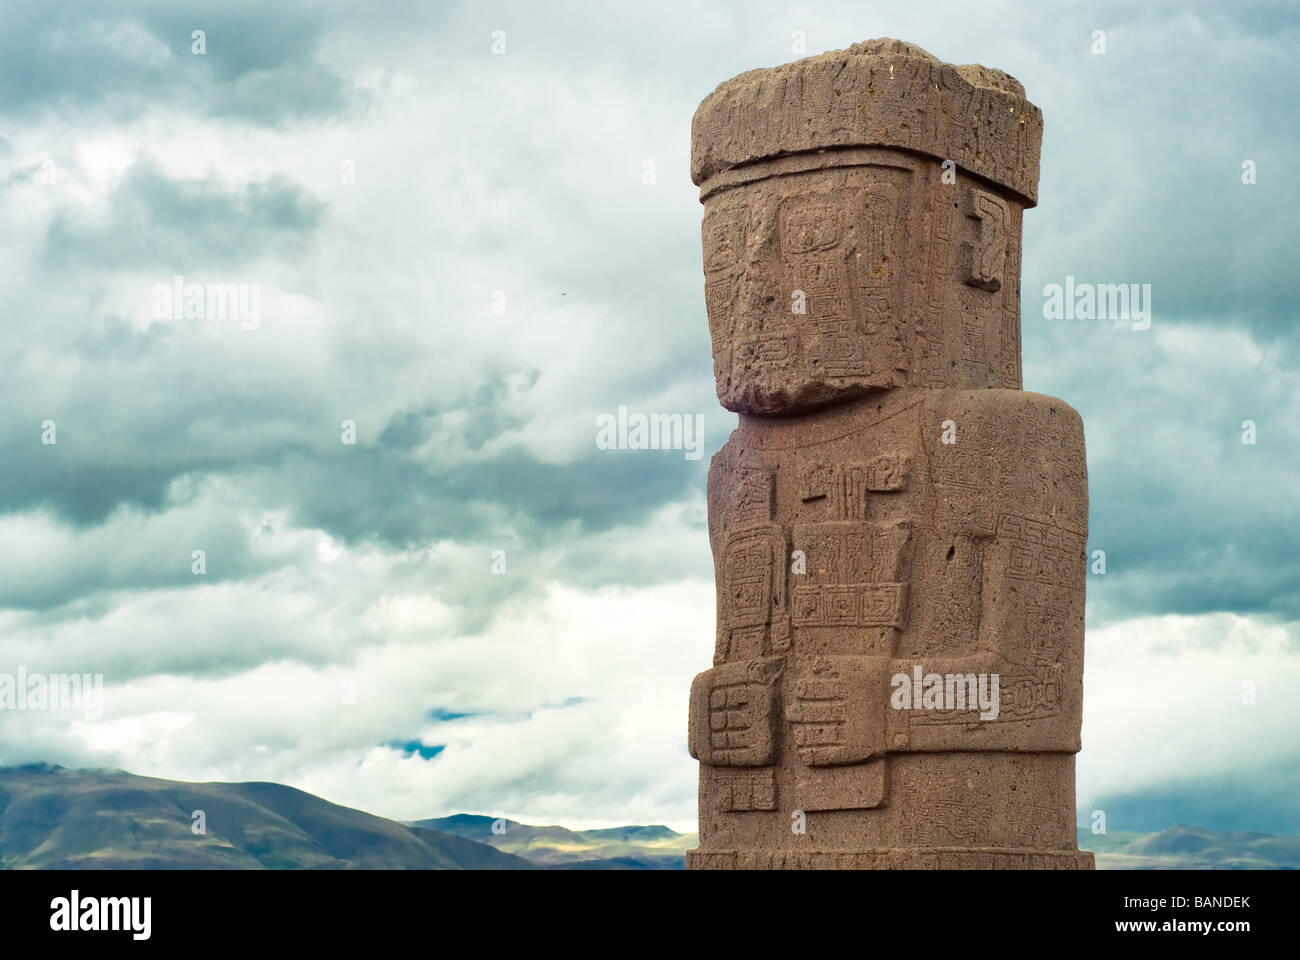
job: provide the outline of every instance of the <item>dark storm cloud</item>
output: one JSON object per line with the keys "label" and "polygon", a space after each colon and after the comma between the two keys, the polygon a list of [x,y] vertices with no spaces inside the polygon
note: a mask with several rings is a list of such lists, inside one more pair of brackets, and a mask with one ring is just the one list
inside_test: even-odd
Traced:
{"label": "dark storm cloud", "polygon": [[[1088,575],[1090,626],[1145,614],[1231,612],[1300,617],[1300,556],[1294,549],[1294,531],[1300,527],[1300,505],[1291,491],[1300,468],[1300,404],[1296,403],[1300,369],[1286,352],[1261,349],[1247,334],[1207,323],[1155,324],[1149,331],[1117,329],[1109,322],[1032,320],[1039,327],[1041,361],[1026,348],[1026,387],[1067,399],[1083,416],[1088,453],[1090,508],[1089,551],[1105,550],[1106,575]],[[1255,422],[1254,443],[1243,443],[1245,420]]]}
{"label": "dark storm cloud", "polygon": [[[272,461],[256,478],[267,502],[285,506],[299,525],[322,529],[341,542],[353,545],[376,543],[395,549],[409,549],[444,540],[517,545],[521,551],[579,544],[583,537],[621,527],[637,528],[658,508],[697,493],[706,478],[707,460],[685,461],[680,451],[593,451],[592,455],[564,464],[549,464],[514,449],[488,459],[447,466],[414,463],[385,449],[341,446],[339,454],[324,455],[301,450]],[[676,572],[664,569],[662,576],[672,577]]]}
{"label": "dark storm cloud", "polygon": [[54,268],[112,268],[173,270],[182,274],[195,269],[226,267],[268,255],[293,258],[304,253],[321,223],[325,207],[299,186],[279,176],[231,190],[210,179],[179,180],[168,176],[147,157],[133,164],[107,199],[107,210],[101,215],[66,209],[53,217],[46,235],[46,259]]}
{"label": "dark storm cloud", "polygon": [[[1179,326],[1176,330],[1116,331],[1107,323],[1079,322],[1044,333],[1054,357],[1071,357],[1069,368],[1061,361],[1026,366],[1026,387],[1066,398],[1083,415],[1088,452],[1090,507],[1089,551],[1105,550],[1106,574],[1088,576],[1090,625],[1098,626],[1133,615],[1229,611],[1297,616],[1300,560],[1291,545],[1300,522],[1300,506],[1288,492],[1300,467],[1300,434],[1294,388],[1300,372],[1281,355],[1252,356],[1250,339],[1209,325]],[[1243,420],[1256,422],[1256,443],[1243,444]]]}
{"label": "dark storm cloud", "polygon": [[[1108,3],[1062,11],[1036,7],[1042,44],[1022,53],[1011,68],[1046,115],[1038,209],[1026,213],[1024,275],[1026,353],[1045,347],[1034,331],[1042,322],[1043,287],[1071,276],[1090,283],[1150,283],[1156,324],[1206,323],[1245,328],[1262,341],[1294,341],[1295,304],[1300,294],[1300,274],[1277,252],[1300,245],[1300,185],[1287,171],[1300,143],[1290,89],[1294,88],[1300,35],[1291,5],[1270,3],[1241,7],[1211,3],[1187,4],[1176,9]],[[1105,53],[1093,53],[1093,31],[1105,32]],[[1242,183],[1244,162],[1254,164],[1254,184]]]}
{"label": "dark storm cloud", "polygon": [[[372,443],[342,444],[325,395],[303,398],[289,382],[273,390],[238,388],[221,392],[218,442],[200,439],[194,426],[213,422],[212,393],[223,389],[221,366],[195,377],[176,369],[157,384],[167,404],[144,404],[133,394],[100,397],[88,410],[59,413],[57,446],[42,445],[33,434],[9,444],[8,468],[0,474],[0,508],[12,514],[45,509],[74,530],[94,531],[129,509],[163,517],[193,501],[195,486],[205,478],[225,478],[263,511],[284,511],[292,524],[322,531],[346,545],[410,551],[441,541],[482,545],[483,569],[495,547],[509,550],[517,577],[484,579],[479,566],[466,570],[458,557],[434,564],[433,577],[468,623],[484,624],[502,599],[520,593],[536,595],[553,560],[538,560],[548,552],[565,551],[566,578],[587,584],[657,582],[679,576],[676,567],[648,557],[622,562],[605,551],[583,547],[584,538],[619,528],[635,529],[664,504],[691,497],[703,488],[709,449],[699,461],[685,460],[682,451],[596,450],[593,439],[590,453],[568,463],[547,463],[514,446],[493,455],[463,458],[520,421],[499,408],[499,387],[484,385],[442,412],[431,407],[395,412]],[[73,564],[39,583],[15,582],[0,603],[22,608],[51,608],[103,590],[183,586],[189,568],[169,557],[152,564],[112,566],[102,554],[98,561]],[[98,362],[148,369],[175,354],[176,334],[168,325],[155,325],[143,333],[111,320],[82,335],[78,345]],[[249,558],[246,542],[224,547],[221,578],[261,575],[268,563]],[[430,441],[435,425],[451,414],[467,422],[462,453],[453,454]]]}
{"label": "dark storm cloud", "polygon": [[[1240,326],[1267,341],[1290,330],[1297,276],[1289,257],[1300,239],[1283,158],[1295,153],[1296,127],[1268,119],[1283,115],[1295,26],[1278,5],[1245,14],[1202,3],[1183,15],[1135,14],[1118,4],[1061,14],[1032,8],[1021,35],[1042,38],[1033,49],[985,31],[925,41],[938,56],[958,61],[977,58],[1015,71],[1047,114],[1040,207],[1027,213],[1024,321],[1027,386],[1063,397],[1085,415],[1092,452],[1092,546],[1108,550],[1108,575],[1090,580],[1095,618],[1177,611],[1297,612],[1300,565],[1285,541],[1300,517],[1281,485],[1297,468],[1282,395],[1239,370],[1212,384],[1140,339],[1087,335],[1042,318],[1042,285],[1071,274],[1084,281],[1152,283],[1157,328],[1195,323],[1205,330]],[[214,452],[187,435],[213,402],[175,382],[157,383],[171,411],[149,419],[149,445],[133,449],[129,440],[50,472],[18,455],[0,483],[0,506],[49,505],[74,526],[102,523],[118,505],[163,511],[169,484],[186,474],[226,475],[252,483],[265,502],[344,541],[402,548],[439,539],[569,545],[579,583],[602,567],[584,536],[642,522],[660,505],[701,491],[704,467],[671,454],[598,451],[563,463],[546,463],[520,448],[459,460],[413,455],[447,414],[466,414],[458,442],[473,455],[522,422],[495,386],[478,386],[460,403],[414,406],[397,396],[373,446],[326,448],[307,439],[325,431],[328,392],[369,349],[401,354],[409,349],[371,317],[359,317],[320,394],[305,402],[284,385],[246,377],[218,392],[222,419],[247,442]],[[167,97],[163,77],[195,66],[212,109],[276,78],[313,78],[321,37],[351,37],[355,68],[420,64],[421,76],[444,85],[458,64],[465,80],[513,70],[599,77],[618,67],[674,92],[682,133],[695,101],[733,71],[790,58],[784,20],[765,39],[730,8],[711,14],[745,39],[719,53],[714,30],[689,31],[669,43],[626,44],[629,20],[590,20],[575,34],[571,6],[547,12],[526,4],[487,4],[435,15],[416,5],[382,5],[364,24],[310,7],[237,5],[192,15],[149,3],[102,23],[82,7],[40,18],[9,11],[33,43],[81,52],[81,61],[56,75],[5,73],[15,105],[38,103],[18,86],[20,74],[47,98]],[[486,195],[519,194],[513,216],[472,215],[438,225],[477,259],[525,263],[550,283],[550,304],[597,304],[612,332],[638,326],[658,349],[623,359],[619,391],[603,398],[606,410],[668,382],[699,381],[699,409],[713,413],[698,258],[698,220],[652,202],[607,214],[611,185],[563,178],[561,143],[518,135],[506,151],[475,129],[447,142],[485,182]],[[231,190],[212,182],[174,180],[146,160],[131,168],[98,220],[68,209],[54,217],[46,236],[47,266],[187,270],[268,255],[299,256],[322,231],[322,205],[291,181],[271,180]],[[85,359],[160,363],[184,339],[174,331],[139,333],[109,321],[74,340]],[[875,31],[828,7],[788,22],[833,47]],[[116,65],[127,40],[105,41],[117,22],[158,40],[172,54],[171,66]],[[1248,451],[1232,446],[1238,422],[1249,415],[1260,423],[1262,441]],[[629,103],[641,122],[657,123],[665,100],[642,97]],[[493,28],[507,31],[510,54],[493,59],[487,48]],[[607,173],[634,183],[643,144],[629,144],[628,170]],[[1279,370],[1293,378],[1300,363],[1285,342],[1277,347]],[[208,30],[207,59],[188,53],[192,27]],[[455,324],[435,312],[428,322],[447,331],[446,350],[459,351]],[[582,154],[597,147],[599,116],[593,116],[589,135],[568,148]],[[525,126],[524,107],[502,102],[490,111]],[[1259,163],[1258,184],[1240,184],[1243,159]],[[1088,50],[1093,29],[1108,30],[1106,55]],[[687,174],[664,165],[658,172],[665,190]],[[422,52],[435,35],[445,40],[437,65]],[[147,401],[125,394],[97,402],[134,408]],[[99,70],[112,68],[113,84],[93,83]],[[653,578],[651,562],[634,575]]]}
{"label": "dark storm cloud", "polygon": [[[0,476],[0,507],[9,512],[49,509],[63,522],[80,528],[102,525],[117,508],[130,507],[152,512],[176,505],[168,490],[181,477],[230,474],[261,463],[277,462],[284,454],[282,411],[289,401],[267,393],[256,397],[228,391],[221,395],[222,418],[232,429],[219,446],[195,437],[195,428],[214,419],[211,397],[216,391],[196,386],[194,390],[172,389],[173,370],[157,379],[154,388],[170,398],[166,403],[139,403],[126,391],[81,397],[74,406],[64,406],[62,401],[47,399],[31,408],[27,423],[13,422],[6,440],[7,464]],[[57,444],[41,444],[38,424],[53,412]]]}
{"label": "dark storm cloud", "polygon": [[[1106,470],[1093,469],[1092,492],[1094,502],[1088,548],[1106,550],[1107,575],[1089,577],[1090,622],[1100,625],[1134,615],[1175,613],[1191,615],[1221,611],[1275,615],[1290,619],[1300,617],[1300,559],[1295,548],[1295,530],[1300,527],[1300,509],[1284,490],[1297,467],[1294,453],[1244,448],[1235,458],[1187,455],[1163,462],[1156,468],[1120,460]],[[1235,423],[1224,423],[1224,432],[1237,432]]]}
{"label": "dark storm cloud", "polygon": [[[322,412],[304,408],[282,387],[282,395],[225,393],[221,413],[227,429],[242,441],[218,452],[192,438],[191,424],[211,412],[203,393],[180,394],[169,411],[151,411],[150,420],[106,443],[96,432],[79,437],[76,423],[60,423],[57,448],[34,443],[18,444],[0,480],[0,506],[10,512],[42,507],[53,509],[64,522],[81,527],[101,524],[118,506],[160,511],[169,505],[168,488],[185,475],[221,474],[251,478],[264,493],[267,508],[288,509],[300,524],[322,529],[346,544],[374,542],[401,549],[440,539],[477,539],[498,523],[541,540],[551,528],[571,536],[640,523],[655,509],[689,494],[704,482],[708,460],[685,460],[682,451],[597,450],[593,441],[591,454],[567,463],[546,463],[518,449],[464,462],[444,462],[435,450],[429,460],[411,458],[409,449],[428,442],[433,409],[394,413],[374,445],[337,443],[333,422],[314,419]],[[470,411],[469,450],[476,450],[514,421],[490,404],[495,391],[485,386],[458,412]],[[111,323],[94,341],[139,357],[150,338],[125,333]],[[301,442],[277,442],[281,427],[300,436]],[[306,442],[328,436],[336,440],[328,445]],[[281,421],[288,410],[292,426]]]}
{"label": "dark storm cloud", "polygon": [[[107,5],[93,2],[72,2],[45,6],[16,3],[0,7],[0,115],[25,118],[47,110],[102,110],[122,121],[165,103],[192,113],[272,125],[291,120],[329,115],[345,109],[350,93],[347,82],[318,59],[325,19],[316,4],[291,2],[265,4],[244,0],[181,6],[161,0]],[[193,30],[206,31],[206,54],[192,54]]]}
{"label": "dark storm cloud", "polygon": [[[1248,776],[1239,773],[1194,776],[1132,791],[1103,795],[1094,806],[1106,812],[1106,826],[1109,831],[1160,831],[1176,824],[1186,824],[1209,829],[1229,831],[1257,831],[1280,834],[1300,834],[1300,810],[1294,801],[1300,789],[1300,773],[1295,766],[1277,764],[1253,770]],[[1081,810],[1080,823],[1087,824],[1090,811]]]}
{"label": "dark storm cloud", "polygon": [[[47,549],[39,559],[33,551],[24,565],[5,564],[6,574],[0,585],[0,608],[47,612],[74,605],[76,617],[100,617],[109,611],[77,603],[118,591],[148,591],[182,589],[249,578],[275,570],[281,560],[254,556],[244,530],[215,516],[189,527],[177,525],[171,536],[150,537],[131,543],[113,543],[112,531],[105,531],[106,535],[62,549]],[[204,579],[200,582],[193,571],[192,547],[200,547],[205,555]],[[206,562],[208,553],[213,557],[209,568]]]}
{"label": "dark storm cloud", "polygon": [[[11,461],[0,484],[0,504],[8,513],[43,506],[52,507],[64,521],[80,527],[101,523],[119,506],[131,506],[149,510],[160,510],[165,504],[167,487],[176,476],[200,465],[195,463],[129,464],[89,463],[67,470],[60,466],[51,466],[49,456],[42,462],[34,457]],[[65,426],[62,443],[76,442]],[[210,468],[217,465],[210,463],[202,465]]]}

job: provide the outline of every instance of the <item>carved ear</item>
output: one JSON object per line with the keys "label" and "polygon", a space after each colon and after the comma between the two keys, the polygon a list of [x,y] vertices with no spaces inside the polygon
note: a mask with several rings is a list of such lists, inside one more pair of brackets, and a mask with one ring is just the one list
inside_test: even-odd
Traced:
{"label": "carved ear", "polygon": [[1008,205],[1004,199],[987,191],[972,189],[968,199],[966,215],[978,223],[977,242],[965,244],[968,261],[964,283],[991,292],[996,292],[1001,289],[1005,269],[1008,213]]}

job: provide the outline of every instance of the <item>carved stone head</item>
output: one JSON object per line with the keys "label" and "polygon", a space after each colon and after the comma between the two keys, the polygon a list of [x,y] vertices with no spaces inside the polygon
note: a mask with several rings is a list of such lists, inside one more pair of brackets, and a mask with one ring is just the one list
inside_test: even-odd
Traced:
{"label": "carved stone head", "polygon": [[701,190],[706,297],[719,399],[730,410],[754,414],[791,414],[894,386],[1020,387],[1019,285],[1021,212],[1035,203],[1042,119],[1013,77],[979,66],[953,67],[910,44],[880,39],[768,70],[751,71],[723,84],[700,105],[692,125],[692,175]]}

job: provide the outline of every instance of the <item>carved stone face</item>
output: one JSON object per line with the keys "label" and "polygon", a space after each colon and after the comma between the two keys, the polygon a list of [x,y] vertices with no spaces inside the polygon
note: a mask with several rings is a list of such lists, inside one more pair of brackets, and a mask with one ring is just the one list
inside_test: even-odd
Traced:
{"label": "carved stone face", "polygon": [[944,184],[940,164],[897,151],[871,150],[832,168],[822,155],[769,162],[736,174],[735,181],[707,193],[702,227],[706,299],[719,399],[730,410],[762,414],[797,413],[865,393],[915,383],[930,386],[1019,386],[1019,305],[1000,289],[1013,243],[1018,254],[1018,215],[1001,196],[982,189],[967,176]]}

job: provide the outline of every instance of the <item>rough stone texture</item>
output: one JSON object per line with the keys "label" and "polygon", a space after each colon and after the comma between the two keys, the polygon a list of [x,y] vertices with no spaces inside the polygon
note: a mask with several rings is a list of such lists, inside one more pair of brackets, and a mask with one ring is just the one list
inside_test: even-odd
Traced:
{"label": "rough stone texture", "polygon": [[[1080,747],[1087,487],[1082,422],[1068,404],[1021,390],[1019,308],[1021,213],[1035,201],[1042,119],[1013,77],[979,66],[949,66],[909,43],[879,40],[728,80],[700,105],[693,124],[692,173],[701,190],[706,297],[720,402],[741,415],[738,428],[712,461],[708,483],[709,530],[718,585],[714,667],[694,678],[688,743],[700,766],[699,849],[687,855],[693,868],[1092,868],[1092,855],[1077,851],[1074,833],[1074,755]],[[922,674],[999,677],[997,717],[966,704],[898,708],[895,677]]]}
{"label": "rough stone texture", "polygon": [[750,71],[724,83],[702,102],[692,122],[692,179],[697,185],[725,170],[781,155],[843,147],[876,146],[905,149],[953,161],[972,173],[1018,195],[1021,204],[1035,206],[1042,131],[1042,112],[1026,100],[1023,86],[1007,73],[977,65],[956,66],[944,63],[914,44],[879,38],[775,68]]}

